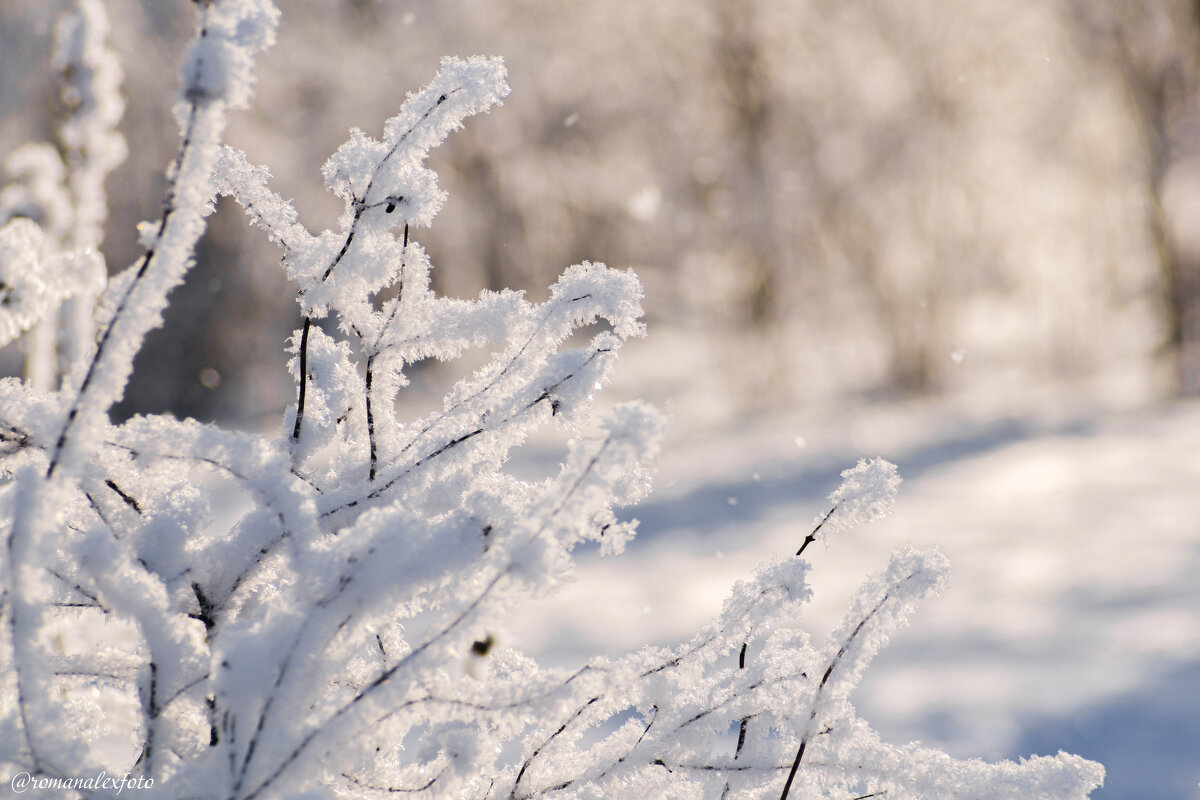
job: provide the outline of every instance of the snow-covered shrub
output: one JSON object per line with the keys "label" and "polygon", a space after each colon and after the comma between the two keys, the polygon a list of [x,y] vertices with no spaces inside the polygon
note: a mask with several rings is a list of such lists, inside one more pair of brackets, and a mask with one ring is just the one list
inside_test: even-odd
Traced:
{"label": "snow-covered shrub", "polygon": [[[0,517],[3,521],[0,746],[5,775],[36,796],[113,796],[128,785],[103,776],[126,776],[163,798],[210,798],[430,796],[464,798],[601,797],[1082,798],[1101,781],[1100,767],[1067,755],[999,765],[956,761],[928,748],[887,746],[855,714],[848,695],[888,635],[943,582],[947,564],[937,553],[904,551],[865,585],[829,643],[815,643],[792,626],[809,596],[806,561],[779,559],[735,587],[718,619],[681,647],[592,662],[572,672],[546,670],[510,649],[490,653],[483,675],[461,669],[468,651],[489,649],[485,633],[521,595],[546,593],[571,575],[571,552],[586,541],[617,554],[635,530],[612,512],[644,495],[662,420],[645,405],[623,405],[592,424],[589,411],[623,341],[643,333],[635,275],[587,263],[568,268],[540,306],[513,292],[486,292],[473,301],[440,298],[429,290],[430,262],[409,231],[430,223],[444,198],[423,159],[461,121],[498,103],[508,91],[499,59],[446,59],[432,83],[408,99],[377,140],[356,129],[325,166],[325,184],[346,203],[338,230],[312,234],[269,185],[269,174],[220,142],[227,111],[247,105],[253,84],[253,56],[273,40],[279,12],[266,0],[205,0],[184,66],[176,113],[182,136],[160,220],[143,225],[144,258],[110,280],[94,312],[94,344],[76,358],[58,392],[13,379],[0,383]],[[170,290],[182,280],[217,193],[231,195],[280,247],[305,320],[289,345],[299,394],[275,438],[156,416],[112,425],[107,410],[121,397],[142,337],[159,322]],[[91,284],[95,238],[52,237],[28,218],[0,230],[3,335],[29,330]],[[394,410],[409,365],[426,358],[453,359],[469,348],[491,349],[491,362],[450,389],[441,411],[405,423]],[[893,466],[876,460],[847,471],[829,526],[868,521],[887,511],[899,483]],[[519,481],[502,469],[510,452],[540,425],[561,425],[573,437],[557,475],[541,481]],[[62,190],[81,230],[93,230],[98,182],[70,181]],[[80,125],[84,152],[113,132]],[[98,4],[85,2],[86,24],[102,27]]]}

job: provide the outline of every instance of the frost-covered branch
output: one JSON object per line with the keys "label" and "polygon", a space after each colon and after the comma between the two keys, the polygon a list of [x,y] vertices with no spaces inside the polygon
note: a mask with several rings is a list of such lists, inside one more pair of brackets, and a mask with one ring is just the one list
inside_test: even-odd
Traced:
{"label": "frost-covered branch", "polygon": [[168,293],[183,280],[215,195],[212,178],[228,110],[243,107],[249,100],[253,83],[253,55],[273,44],[278,12],[267,0],[227,0],[204,4],[197,33],[185,57],[180,98],[174,110],[182,133],[179,151],[167,174],[169,180],[162,217],[142,237],[147,251],[130,270],[131,277],[115,283],[112,309],[100,329],[94,354],[82,373],[73,380],[73,398],[68,405],[63,425],[50,457],[46,475],[52,478],[59,466],[72,463],[73,451],[87,446],[108,408],[121,397],[145,333],[160,324]]}

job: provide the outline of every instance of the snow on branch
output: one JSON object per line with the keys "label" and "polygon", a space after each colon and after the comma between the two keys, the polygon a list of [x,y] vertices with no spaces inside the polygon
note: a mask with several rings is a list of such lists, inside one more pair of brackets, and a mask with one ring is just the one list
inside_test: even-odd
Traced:
{"label": "snow on branch", "polygon": [[[161,218],[144,229],[145,256],[110,281],[90,320],[98,334],[59,392],[31,381],[0,380],[0,663],[0,765],[63,786],[85,766],[151,781],[161,797],[236,800],[293,796],[498,798],[695,797],[1084,798],[1102,779],[1101,767],[1068,755],[993,765],[885,743],[854,712],[850,695],[873,657],[944,580],[948,564],[935,552],[902,551],[860,590],[841,626],[822,644],[796,626],[811,595],[808,562],[796,556],[771,562],[735,586],[718,618],[681,646],[592,661],[575,671],[545,669],[512,649],[490,652],[479,675],[462,667],[519,601],[567,582],[580,549],[618,555],[637,529],[617,511],[643,498],[665,421],[644,403],[624,403],[595,420],[593,396],[606,385],[623,344],[643,334],[640,284],[633,273],[586,262],[568,268],[539,305],[510,290],[451,300],[431,291],[429,256],[410,234],[431,221],[444,199],[425,157],[467,117],[494,107],[509,92],[499,59],[446,59],[429,86],[410,96],[376,140],[356,129],[324,166],[325,185],[346,203],[336,231],[309,232],[293,206],[270,189],[270,174],[220,142],[227,112],[248,105],[254,82],[254,55],[271,44],[279,13],[267,0],[201,0],[197,34],[185,55],[176,112],[182,135]],[[114,425],[106,412],[125,389],[135,354],[194,257],[195,246],[217,193],[231,195],[280,248],[304,318],[285,355],[297,383],[297,403],[283,412],[279,436],[232,432],[189,420],[144,416]],[[56,60],[76,101],[62,137],[83,159],[74,176],[36,147],[13,160],[25,181],[0,199],[31,210],[0,229],[0,341],[27,335],[70,297],[96,295],[105,274],[94,250],[106,202],[99,183],[119,153],[117,67],[101,44],[106,23],[100,2],[80,0],[77,14],[60,23]],[[890,511],[899,481],[895,467],[877,458],[846,471],[830,510],[811,535],[861,525]],[[417,361],[455,359],[471,348],[490,354],[481,368],[448,388],[441,409],[413,421],[399,417],[396,400]],[[560,426],[570,439],[555,475],[531,483],[505,470],[511,454],[540,426]],[[62,192],[76,195],[74,221],[48,213]]]}
{"label": "snow on branch", "polygon": [[163,214],[143,239],[148,251],[130,269],[133,276],[122,284],[106,323],[100,330],[92,358],[71,376],[71,395],[47,470],[51,477],[63,464],[73,468],[91,441],[95,441],[103,415],[122,395],[144,335],[160,324],[170,290],[182,282],[214,198],[212,172],[217,158],[227,110],[247,103],[253,83],[253,55],[272,44],[279,13],[268,0],[213,0],[203,4],[197,30],[181,70],[182,90],[174,111],[182,133],[179,151],[168,171],[169,183]]}
{"label": "snow on branch", "polygon": [[806,537],[796,555],[801,555],[809,544],[832,532],[851,530],[891,514],[901,480],[895,465],[881,458],[860,459],[856,466],[843,471],[841,485],[828,496],[833,506],[816,521],[816,526]]}

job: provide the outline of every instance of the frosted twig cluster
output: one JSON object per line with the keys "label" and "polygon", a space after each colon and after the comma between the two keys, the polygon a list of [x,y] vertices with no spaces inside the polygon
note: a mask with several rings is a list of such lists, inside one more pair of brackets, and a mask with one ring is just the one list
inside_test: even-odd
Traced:
{"label": "frosted twig cluster", "polygon": [[[458,301],[430,291],[430,260],[411,232],[431,222],[444,198],[424,158],[467,117],[491,109],[509,92],[498,59],[446,59],[430,85],[409,97],[378,140],[356,129],[323,169],[326,185],[346,204],[337,230],[312,233],[270,185],[269,173],[220,141],[227,114],[252,98],[255,54],[271,44],[280,14],[268,0],[199,1],[197,34],[185,57],[175,110],[181,134],[161,219],[143,226],[144,257],[109,280],[89,320],[96,333],[74,359],[61,389],[13,379],[0,382],[0,576],[0,695],[0,759],[6,775],[23,772],[57,787],[98,770],[142,778],[166,798],[370,797],[525,798],[612,797],[904,797],[1082,798],[1100,781],[1100,767],[1067,755],[999,765],[954,761],[934,750],[886,745],[854,713],[848,697],[870,660],[920,600],[939,590],[947,567],[940,555],[907,550],[864,586],[841,627],[822,645],[792,626],[809,596],[805,560],[772,562],[735,587],[720,616],[684,646],[592,662],[572,672],[543,669],[511,649],[493,652],[480,676],[462,670],[463,659],[521,596],[548,592],[570,576],[572,552],[584,544],[617,554],[636,529],[613,512],[643,497],[662,425],[659,414],[635,402],[592,421],[592,403],[625,340],[642,335],[639,283],[633,274],[586,262],[567,269],[540,305],[510,290]],[[305,321],[289,343],[298,396],[274,438],[161,416],[110,422],[145,333],[160,323],[168,292],[182,280],[217,194],[231,195],[281,249]],[[115,155],[113,72],[91,57],[86,30],[104,31],[101,4],[81,0],[82,21],[64,23],[58,60],[101,125],[77,117],[63,136],[91,172],[62,184],[77,200],[73,236],[28,213],[0,230],[0,332],[6,340],[35,328],[104,273],[95,248],[104,205],[98,177]],[[415,421],[398,418],[396,399],[416,361],[456,358],[469,349],[490,351],[490,362],[451,388],[441,409]],[[541,481],[520,481],[503,469],[511,452],[544,425],[561,425],[572,438],[556,475]],[[848,489],[833,498],[849,523],[885,512],[898,479],[876,463],[847,472]],[[109,796],[71,782],[75,796]]]}

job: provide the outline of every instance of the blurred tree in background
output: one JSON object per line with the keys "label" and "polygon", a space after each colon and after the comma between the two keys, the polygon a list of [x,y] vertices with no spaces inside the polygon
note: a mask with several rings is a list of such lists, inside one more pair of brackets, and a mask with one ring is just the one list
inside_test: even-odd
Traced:
{"label": "blurred tree in background", "polygon": [[[502,54],[516,90],[505,109],[452,138],[433,160],[451,199],[434,231],[413,232],[432,252],[441,290],[467,297],[484,286],[544,287],[564,264],[588,259],[635,267],[644,280],[662,380],[671,379],[674,360],[707,364],[711,382],[692,391],[722,393],[729,408],[984,388],[999,393],[1048,380],[1078,379],[1119,368],[1150,385],[1168,373],[1176,390],[1196,391],[1200,378],[1200,236],[1190,224],[1200,203],[1195,10],[1183,2],[913,2],[806,0],[677,0],[563,4],[554,0],[314,0],[288,12],[277,48],[264,59],[255,109],[234,119],[229,139],[257,162],[289,166],[275,181],[309,219],[331,225],[337,210],[311,177],[345,135],[345,119],[371,125],[446,54]],[[293,392],[278,355],[295,322],[271,247],[224,207],[211,222],[199,265],[172,303],[166,330],[150,337],[123,408],[256,423],[275,414]],[[110,181],[109,264],[132,262],[136,221],[155,216],[162,176],[132,167],[167,163],[174,143],[168,109],[154,104],[171,80],[190,9],[160,0],[111,0],[113,19],[138,21],[115,30],[126,66],[126,138],[141,157]],[[8,0],[0,10],[0,68],[7,75],[41,74],[55,2]],[[56,102],[53,86],[17,79],[0,88],[0,150],[49,131]],[[233,331],[216,323],[230,306],[255,325]],[[333,37],[351,46],[315,46]]]}
{"label": "blurred tree in background", "polygon": [[1129,97],[1143,150],[1140,193],[1146,198],[1145,222],[1152,235],[1157,253],[1160,301],[1167,336],[1162,345],[1176,365],[1176,388],[1187,395],[1200,392],[1200,101],[1200,8],[1193,2],[1167,2],[1089,3],[1073,0],[1072,8],[1074,27],[1084,51],[1092,53],[1098,67],[1114,69]]}

